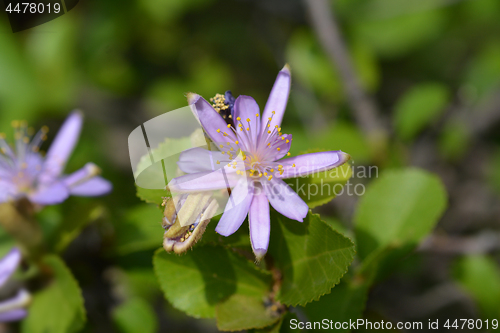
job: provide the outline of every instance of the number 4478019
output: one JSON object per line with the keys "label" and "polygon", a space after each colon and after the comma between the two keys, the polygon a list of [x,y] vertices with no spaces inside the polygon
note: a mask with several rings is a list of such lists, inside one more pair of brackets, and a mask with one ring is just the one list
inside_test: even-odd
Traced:
{"label": "number 4478019", "polygon": [[47,9],[47,13],[59,13],[61,9],[60,3],[48,3],[47,4],[41,3],[19,3],[15,4],[14,8],[12,8],[12,3],[8,3],[8,5],[6,8],[6,12],[13,13],[11,12],[22,13],[32,13],[30,14],[40,13],[40,14],[45,12],[45,9]]}

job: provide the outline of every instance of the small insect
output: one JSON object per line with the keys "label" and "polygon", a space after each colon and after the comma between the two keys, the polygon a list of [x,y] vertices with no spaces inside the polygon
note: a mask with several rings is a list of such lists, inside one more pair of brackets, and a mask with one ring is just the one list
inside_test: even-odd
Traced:
{"label": "small insect", "polygon": [[161,226],[165,229],[163,245],[164,249],[168,252],[174,252],[178,254],[184,253],[194,245],[202,236],[210,220],[214,215],[218,207],[217,201],[209,193],[194,193],[190,194],[184,194],[180,196],[172,198],[164,198],[162,205],[165,207]]}

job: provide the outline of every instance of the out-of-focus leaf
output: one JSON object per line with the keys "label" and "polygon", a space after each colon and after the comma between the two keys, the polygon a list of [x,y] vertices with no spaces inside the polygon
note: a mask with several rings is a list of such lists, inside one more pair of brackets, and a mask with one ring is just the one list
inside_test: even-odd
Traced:
{"label": "out-of-focus leaf", "polygon": [[483,316],[488,319],[500,319],[500,269],[496,261],[486,256],[480,255],[469,255],[461,258],[454,264],[454,277],[462,288],[469,293],[478,305]]}
{"label": "out-of-focus leaf", "polygon": [[149,333],[153,333],[157,332],[157,327],[158,325],[155,312],[151,305],[142,299],[138,298],[134,298],[127,301],[115,308],[112,315],[115,323],[119,329],[120,332],[125,333],[134,333],[138,332]]}
{"label": "out-of-focus leaf", "polygon": [[[76,25],[77,21],[72,11],[71,14],[65,16],[36,27],[31,30],[27,42],[26,49],[30,64],[33,64],[39,85],[38,90],[43,97],[40,102],[42,106],[49,110],[60,110],[68,113],[75,106],[71,104],[75,96],[76,80],[77,79],[75,62],[77,35],[78,30]],[[51,34],[46,32],[51,30]]]}
{"label": "out-of-focus leaf", "polygon": [[10,235],[5,232],[4,228],[0,226],[0,258],[2,257],[10,251],[16,244],[14,240]]}
{"label": "out-of-focus leaf", "polygon": [[395,106],[395,113],[394,118],[396,131],[401,138],[405,140],[411,140],[424,128],[439,117],[443,113],[450,98],[450,90],[445,86],[438,83],[424,83],[414,87],[402,96]]}
{"label": "out-of-focus leaf", "polygon": [[464,83],[471,86],[475,89],[476,100],[471,102],[479,101],[489,97],[489,95],[495,91],[495,89],[500,89],[500,42],[495,42],[488,45],[477,54],[470,64],[464,79]]}
{"label": "out-of-focus leaf", "polygon": [[118,224],[116,230],[116,242],[117,252],[122,255],[127,254],[132,252],[158,248],[162,245],[164,229],[161,226],[163,216],[162,211],[153,205],[147,204],[142,204],[128,210],[125,215],[125,220]]}
{"label": "out-of-focus leaf", "polygon": [[295,326],[299,321],[295,313],[287,312],[280,320],[271,326],[260,329],[250,330],[249,333],[289,333],[293,332],[295,333],[299,332],[299,333],[304,331]]}
{"label": "out-of-focus leaf", "polygon": [[195,8],[208,4],[214,0],[162,0],[156,1],[150,0],[140,1],[140,4],[150,17],[156,22],[162,24],[176,20],[180,16],[186,12]]}
{"label": "out-of-focus leaf", "polygon": [[[338,285],[333,288],[329,294],[323,296],[317,301],[307,304],[305,308],[302,308],[307,317],[308,321],[315,321],[320,322],[326,318],[330,321],[343,323],[344,322],[355,321],[362,316],[368,295],[369,287],[368,283],[360,281],[353,282],[350,277],[344,277]],[[349,332],[350,328],[347,329],[335,330],[341,332]]]}
{"label": "out-of-focus leaf", "polygon": [[302,223],[287,218],[273,211],[271,218],[273,225],[270,242],[269,253],[274,260],[276,266],[281,272],[283,276],[282,286],[276,298],[284,304],[293,306],[306,304],[329,292],[339,282],[341,277],[346,273],[354,257],[355,251],[353,242],[334,230],[327,224],[320,219],[319,215],[309,213]]}
{"label": "out-of-focus leaf", "polygon": [[488,174],[490,181],[487,183],[491,184],[494,189],[499,193],[500,193],[500,150],[498,150],[491,156],[491,160],[489,161]]}
{"label": "out-of-focus leaf", "polygon": [[20,49],[19,41],[6,25],[4,19],[0,23],[0,59],[0,98],[1,102],[0,123],[0,132],[8,131],[12,120],[25,120],[29,122],[33,121],[35,115],[33,111],[37,110],[39,99],[39,92],[31,65],[25,58]]}
{"label": "out-of-focus leaf", "polygon": [[233,331],[254,328],[263,328],[272,324],[279,320],[279,314],[275,314],[271,311],[270,307],[266,307],[262,299],[263,294],[259,294],[252,296],[238,294],[234,294],[221,304],[217,305],[216,310],[217,327],[221,330],[226,331]]}
{"label": "out-of-focus leaf", "polygon": [[[236,295],[260,298],[261,303],[269,292],[271,284],[271,275],[259,269],[246,259],[224,248],[207,245],[193,247],[193,250],[182,256],[166,253],[163,249],[159,249],[155,254],[153,261],[156,275],[167,300],[176,308],[196,318],[211,318],[216,316],[215,305],[222,303],[230,297]],[[235,321],[237,316],[245,316],[245,313],[234,313]]]}
{"label": "out-of-focus leaf", "polygon": [[27,333],[67,333],[76,332],[80,330],[86,320],[85,310],[80,288],[70,271],[59,257],[53,255],[43,258],[43,264],[53,272],[53,279],[46,288],[41,290],[33,295],[33,300],[29,310],[29,316],[22,323],[22,332]]}
{"label": "out-of-focus leaf", "polygon": [[318,148],[319,151],[337,150],[341,150],[351,155],[353,163],[360,164],[364,163],[370,160],[370,151],[369,146],[364,136],[358,128],[352,124],[344,121],[338,121],[338,122],[327,124],[322,128],[317,129],[312,133],[305,133],[304,130],[298,127],[287,127],[286,131],[292,134],[294,139],[290,152],[294,155],[300,154],[312,147]]}
{"label": "out-of-focus leaf", "polygon": [[432,39],[437,38],[447,22],[447,13],[442,9],[431,9],[432,5],[432,1],[409,1],[387,0],[376,0],[374,1],[366,1],[357,12],[354,21],[354,34],[357,40],[373,48],[378,55],[388,58],[402,56],[416,49]]}
{"label": "out-of-focus leaf", "polygon": [[446,208],[447,202],[447,193],[440,179],[436,176],[419,169],[402,169],[404,170],[387,171],[369,185],[364,196],[360,199],[354,219],[358,254],[364,260],[370,255],[389,247],[396,248],[408,244],[416,244],[431,231]]}
{"label": "out-of-focus leaf", "polygon": [[440,135],[438,145],[439,150],[442,156],[448,159],[453,160],[459,159],[468,149],[471,137],[466,124],[462,122],[457,120],[453,120],[446,124],[443,129]]}

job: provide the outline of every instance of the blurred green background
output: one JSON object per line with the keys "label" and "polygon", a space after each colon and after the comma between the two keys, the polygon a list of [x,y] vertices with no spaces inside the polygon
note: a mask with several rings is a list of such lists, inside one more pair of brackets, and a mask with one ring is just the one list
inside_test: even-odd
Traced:
{"label": "blurred green background", "polygon": [[[12,34],[5,14],[0,15],[0,131],[11,135],[11,120],[27,120],[33,127],[50,126],[49,142],[69,111],[81,108],[86,118],[80,141],[65,171],[71,173],[88,161],[97,163],[114,186],[114,193],[100,199],[72,198],[62,205],[46,208],[39,217],[47,237],[65,236],[53,248],[61,252],[82,287],[89,319],[85,332],[216,332],[214,321],[190,319],[166,303],[152,271],[151,256],[162,240],[161,212],[137,199],[128,155],[127,136],[135,127],[155,116],[186,105],[185,93],[193,91],[207,98],[230,89],[234,95],[252,95],[263,108],[277,73],[286,62],[292,67],[293,84],[283,128],[294,135],[293,155],[311,148],[348,151],[355,166],[377,164],[380,169],[413,165],[438,173],[446,185],[450,196],[449,208],[433,236],[405,260],[396,263],[392,273],[371,291],[365,316],[397,321],[433,318],[498,318],[500,305],[500,212],[499,208],[500,180],[500,0],[338,0],[330,1],[361,85],[374,98],[389,139],[385,151],[375,150],[354,118],[341,77],[316,36],[304,3],[298,0],[82,0],[73,10],[58,19],[26,31]],[[327,205],[314,209],[333,224],[348,232],[356,198],[343,195]],[[10,247],[10,241],[3,236],[2,249]],[[353,178],[354,182],[366,183],[370,180]]]}

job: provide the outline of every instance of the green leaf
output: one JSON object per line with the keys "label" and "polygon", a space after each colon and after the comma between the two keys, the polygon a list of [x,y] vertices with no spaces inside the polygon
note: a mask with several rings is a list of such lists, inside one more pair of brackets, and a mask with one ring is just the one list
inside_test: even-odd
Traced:
{"label": "green leaf", "polygon": [[469,293],[478,305],[483,316],[488,319],[500,319],[500,269],[496,261],[489,257],[481,255],[469,255],[458,259],[453,268],[455,278],[459,284],[465,291]]}
{"label": "green leaf", "polygon": [[219,330],[228,331],[234,331],[255,328],[262,328],[271,325],[280,319],[279,314],[272,313],[271,309],[266,307],[262,299],[263,294],[252,296],[238,294],[234,294],[221,304],[216,307],[217,326]]}
{"label": "green leaf", "polygon": [[115,323],[118,327],[120,332],[125,333],[134,333],[138,332],[145,333],[153,333],[157,332],[158,326],[156,315],[151,305],[142,299],[138,298],[129,300],[115,308],[112,315]]}
{"label": "green leaf", "polygon": [[403,95],[397,103],[395,107],[395,114],[394,118],[396,131],[401,138],[405,140],[411,140],[423,129],[433,121],[437,119],[444,111],[450,99],[450,91],[446,86],[438,83],[425,83],[414,87]]}
{"label": "green leaf", "polygon": [[312,174],[306,177],[301,177],[285,179],[286,183],[307,203],[310,208],[314,208],[327,203],[334,199],[337,193],[342,193],[344,183],[352,176],[352,170],[347,163],[339,167],[326,171]]}
{"label": "green leaf", "polygon": [[[344,277],[341,281],[339,285],[332,289],[331,293],[323,296],[317,301],[308,304],[302,309],[307,317],[308,321],[316,321],[320,322],[326,318],[334,322],[349,322],[349,320],[355,321],[362,316],[367,298],[370,285],[367,282],[359,281],[354,282],[350,277]],[[336,330],[336,331],[345,332],[349,332],[349,329]]]}
{"label": "green leaf", "polygon": [[162,211],[153,205],[147,204],[140,204],[128,210],[125,215],[125,220],[120,223],[116,230],[116,242],[117,252],[121,255],[128,254],[133,252],[157,248],[162,245],[164,231],[161,225],[163,216]]}
{"label": "green leaf", "polygon": [[46,288],[33,295],[33,300],[29,310],[29,316],[22,323],[22,332],[27,333],[67,333],[76,332],[80,330],[85,322],[86,318],[84,303],[79,286],[70,271],[59,257],[54,255],[43,257],[43,264],[53,272],[53,279]]}
{"label": "green leaf", "polygon": [[153,203],[159,205],[161,205],[164,197],[168,197],[171,196],[169,191],[162,189],[147,189],[136,186],[137,191],[137,195],[139,198],[147,203]]}
{"label": "green leaf", "polygon": [[397,248],[407,244],[416,244],[431,231],[446,208],[447,200],[446,190],[438,177],[422,170],[416,169],[405,169],[394,171],[385,171],[380,178],[372,182],[367,189],[365,195],[360,199],[354,219],[358,253],[361,258],[365,259],[371,254],[376,255],[376,251],[383,251],[388,247]]}
{"label": "green leaf", "polygon": [[446,23],[448,18],[446,11],[439,9],[430,9],[435,6],[434,0],[412,1],[385,0],[354,2],[354,5],[360,5],[361,8],[357,8],[353,22],[354,32],[355,39],[369,46],[380,56],[387,58],[399,57],[408,53],[416,49],[429,41],[438,37]]}
{"label": "green leaf", "polygon": [[249,333],[276,333],[301,332],[303,331],[297,328],[293,329],[289,323],[298,322],[298,319],[295,313],[290,312],[286,312],[284,316],[278,321],[274,324],[265,328],[250,330]]}
{"label": "green leaf", "polygon": [[306,304],[329,292],[339,282],[341,277],[346,273],[354,257],[355,252],[353,242],[334,230],[327,224],[320,220],[320,215],[309,213],[302,223],[287,218],[273,211],[271,218],[273,225],[270,242],[269,253],[272,257],[277,268],[281,271],[283,278],[281,288],[277,295],[277,300],[287,305],[293,306]]}
{"label": "green leaf", "polygon": [[475,102],[483,100],[490,97],[490,94],[493,93],[500,83],[500,43],[497,41],[489,44],[480,51],[470,64],[464,79],[466,85],[470,85],[474,90],[472,97],[470,102]]}
{"label": "green leaf", "polygon": [[463,156],[468,150],[470,146],[471,138],[470,132],[467,125],[463,121],[459,120],[452,120],[446,124],[440,134],[438,145],[439,149],[441,155],[446,158],[452,160],[456,160]]}
{"label": "green leaf", "polygon": [[[153,261],[156,275],[167,300],[176,308],[196,318],[210,318],[215,317],[215,306],[235,294],[263,299],[269,292],[271,281],[271,275],[259,269],[246,259],[226,249],[209,245],[196,246],[192,251],[182,256],[166,253],[163,249],[159,249],[155,254]],[[244,316],[244,312],[238,314]],[[235,312],[234,316],[239,315]]]}

